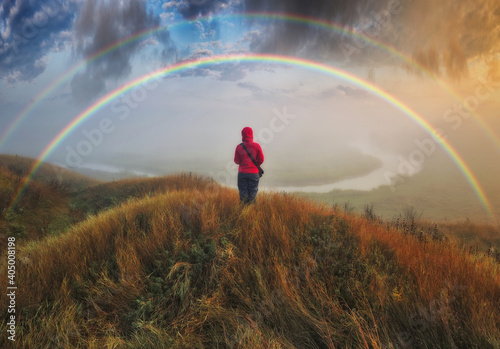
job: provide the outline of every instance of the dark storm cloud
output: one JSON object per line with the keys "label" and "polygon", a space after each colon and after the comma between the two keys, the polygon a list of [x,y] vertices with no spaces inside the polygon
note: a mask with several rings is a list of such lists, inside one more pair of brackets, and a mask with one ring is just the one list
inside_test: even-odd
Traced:
{"label": "dark storm cloud", "polygon": [[[175,4],[178,12],[187,17],[219,12],[231,8],[232,12],[247,11],[289,13],[335,22],[355,30],[359,33],[388,44],[408,55],[413,56],[416,61],[433,73],[458,79],[468,75],[468,60],[498,53],[500,46],[500,5],[497,0],[440,0],[381,0],[377,1],[365,0],[245,0],[240,2],[197,0],[180,0],[167,2],[169,8]],[[325,59],[341,61],[346,64],[361,64],[375,66],[398,61],[390,53],[347,35],[343,35],[324,29],[297,23],[276,20],[266,23],[259,21],[261,28],[245,38],[250,51],[305,56],[315,59]]]}
{"label": "dark storm cloud", "polygon": [[[344,64],[368,64],[375,65],[387,58],[389,54],[376,50],[370,50],[366,42],[353,42],[353,36],[323,27],[294,21],[274,20],[269,18],[265,20],[257,19],[248,19],[244,20],[257,25],[252,30],[245,34],[239,42],[252,52],[290,55],[319,60],[340,61]],[[312,0],[308,1],[300,0],[244,0],[237,2],[224,2],[227,6],[219,6],[221,2],[213,1],[203,1],[207,13],[216,14],[223,10],[231,12],[263,12],[299,15],[339,24],[353,30],[380,38],[386,38],[388,33],[393,27],[387,23],[385,13],[391,17],[399,14],[411,0],[381,0],[377,1],[367,0]],[[187,13],[191,16],[196,15],[196,11],[191,11],[190,1],[178,0],[165,2],[163,8],[170,10],[175,7],[179,13]],[[353,53],[349,47],[354,47]]]}
{"label": "dark storm cloud", "polygon": [[63,47],[67,36],[63,33],[70,29],[73,23],[74,15],[78,7],[76,1],[68,0],[33,1],[27,0],[4,0],[0,6],[0,77],[10,83],[21,81],[31,81],[44,71],[47,65],[46,54],[52,50]]}
{"label": "dark storm cloud", "polygon": [[301,0],[277,0],[273,1],[261,0],[245,0],[245,11],[263,11],[299,14],[312,17],[326,19],[346,24],[353,23],[358,17],[360,13],[369,9],[369,4],[375,2],[367,0],[311,0],[307,1]]}
{"label": "dark storm cloud", "polygon": [[405,11],[401,17],[401,22],[405,23],[396,42],[397,46],[404,48],[413,54],[415,60],[433,72],[454,79],[459,79],[468,75],[468,61],[475,58],[488,57],[498,52],[500,48],[500,5],[497,0],[464,1],[448,0],[437,1],[427,0],[421,0],[411,4],[409,11]]}
{"label": "dark storm cloud", "polygon": [[[104,1],[88,0],[85,4],[74,24],[75,48],[75,53],[83,58],[88,57],[130,36],[160,25],[160,17],[146,10],[146,1],[138,0],[133,0],[121,3],[117,1],[108,2]],[[143,40],[137,40],[118,47],[108,54],[95,60],[88,64],[85,71],[76,75],[71,84],[75,99],[86,101],[94,97],[105,90],[107,80],[115,80],[127,76],[132,70],[131,60],[134,55],[147,41]],[[162,30],[153,36],[162,47],[160,54],[161,59],[165,61],[175,56],[175,48],[167,30]]]}
{"label": "dark storm cloud", "polygon": [[[259,52],[283,54],[296,54],[301,56],[318,57],[325,53],[330,58],[338,53],[341,36],[331,31],[316,27],[288,21],[276,21],[261,31],[267,34],[264,40],[259,38],[251,43],[251,49]],[[303,1],[299,0],[280,0],[274,1],[252,0],[246,0],[244,6],[246,11],[257,11],[287,13],[340,23],[348,27],[353,26],[363,14],[379,8],[386,0],[375,2],[367,0],[334,0],[330,1],[320,0]]]}
{"label": "dark storm cloud", "polygon": [[[359,13],[377,7],[372,5],[373,1],[365,0],[329,0],[312,0],[308,1],[300,0],[243,0],[239,1],[223,0],[178,0],[164,2],[164,9],[176,8],[178,12],[186,18],[192,18],[200,15],[213,14],[230,9],[234,12],[276,12],[297,14],[349,24],[353,23],[358,17]],[[314,36],[318,35],[317,29],[299,24],[277,21],[265,28],[266,36],[252,37],[246,38],[251,40],[250,49],[255,52],[279,53],[284,54],[292,54],[303,48],[305,44],[310,43]]]}
{"label": "dark storm cloud", "polygon": [[[361,15],[377,9],[383,5],[394,0],[382,0],[375,3],[369,0],[312,0],[308,1],[300,0],[218,0],[175,0],[164,2],[162,8],[167,11],[175,10],[186,18],[192,18],[200,15],[215,14],[222,12],[272,12],[287,13],[310,17],[342,23],[349,26],[353,25]],[[265,22],[259,21],[262,30],[253,31],[245,35],[240,42],[248,44],[249,50],[253,52],[283,54],[302,56],[317,56],[324,55],[332,59],[332,55],[339,55],[334,50],[339,47],[340,36],[330,31],[312,26],[286,21],[273,20]]]}

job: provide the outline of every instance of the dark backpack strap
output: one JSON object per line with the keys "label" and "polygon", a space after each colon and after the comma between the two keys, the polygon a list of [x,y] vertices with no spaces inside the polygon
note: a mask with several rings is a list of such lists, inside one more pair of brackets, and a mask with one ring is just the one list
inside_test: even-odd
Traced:
{"label": "dark backpack strap", "polygon": [[259,166],[251,155],[248,150],[244,144],[244,143],[239,144],[242,145],[242,146],[255,166],[259,169]]}
{"label": "dark backpack strap", "polygon": [[245,150],[249,157],[253,163],[257,168],[259,172],[259,179],[264,174],[264,170],[259,166],[251,155],[246,147],[242,142],[241,144],[242,146]]}

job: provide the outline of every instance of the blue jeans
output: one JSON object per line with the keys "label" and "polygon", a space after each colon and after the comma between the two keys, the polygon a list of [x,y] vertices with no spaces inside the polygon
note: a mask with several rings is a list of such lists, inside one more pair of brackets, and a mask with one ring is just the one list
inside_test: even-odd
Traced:
{"label": "blue jeans", "polygon": [[252,203],[255,199],[258,191],[259,178],[259,174],[247,173],[242,173],[238,172],[238,186],[240,197],[240,201],[246,204]]}

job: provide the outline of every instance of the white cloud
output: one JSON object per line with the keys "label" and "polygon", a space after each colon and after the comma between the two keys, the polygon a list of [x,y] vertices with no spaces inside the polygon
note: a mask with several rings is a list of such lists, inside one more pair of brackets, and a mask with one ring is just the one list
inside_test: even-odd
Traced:
{"label": "white cloud", "polygon": [[164,12],[160,14],[160,18],[165,22],[173,22],[175,19],[175,13],[173,12]]}
{"label": "white cloud", "polygon": [[181,8],[189,6],[188,2],[184,0],[175,0],[166,2],[162,5],[162,7],[163,10],[168,10],[175,9],[177,10]]}

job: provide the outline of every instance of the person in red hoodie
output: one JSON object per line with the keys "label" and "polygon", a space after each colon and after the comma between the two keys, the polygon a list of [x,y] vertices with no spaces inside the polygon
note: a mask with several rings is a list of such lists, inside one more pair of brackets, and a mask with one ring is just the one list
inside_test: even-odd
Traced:
{"label": "person in red hoodie", "polygon": [[259,167],[264,161],[264,157],[261,146],[257,143],[253,141],[253,130],[249,126],[242,129],[242,139],[243,143],[238,145],[235,151],[234,162],[239,165],[238,174],[238,186],[240,197],[240,201],[246,204],[254,202],[258,191],[259,177],[259,169],[250,158],[247,153],[247,152],[243,146],[244,145]]}

